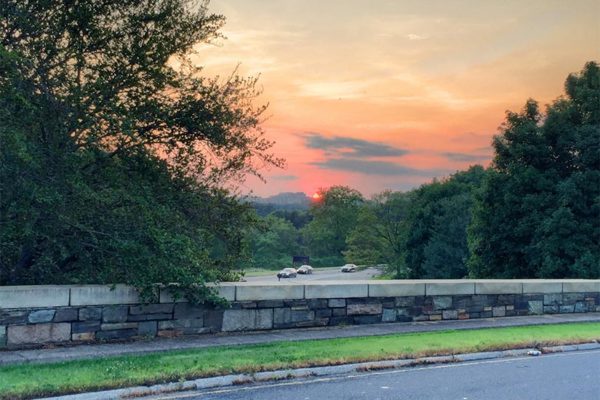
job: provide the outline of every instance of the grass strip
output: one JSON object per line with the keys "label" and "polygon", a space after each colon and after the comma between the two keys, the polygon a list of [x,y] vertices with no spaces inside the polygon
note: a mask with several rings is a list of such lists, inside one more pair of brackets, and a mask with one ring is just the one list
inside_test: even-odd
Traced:
{"label": "grass strip", "polygon": [[563,324],[470,330],[399,334],[383,336],[271,343],[258,345],[222,346],[210,348],[176,351],[134,356],[122,356],[90,360],[72,361],[50,364],[20,364],[0,368],[0,399],[18,399],[178,381],[196,378],[238,373],[249,373],[261,371],[369,361],[508,349],[568,343],[578,343],[600,340],[600,323]]}

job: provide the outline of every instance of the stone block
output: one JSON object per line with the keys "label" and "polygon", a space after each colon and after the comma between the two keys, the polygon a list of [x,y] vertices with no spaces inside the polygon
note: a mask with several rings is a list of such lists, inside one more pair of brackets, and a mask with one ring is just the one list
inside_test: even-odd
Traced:
{"label": "stone block", "polygon": [[442,320],[442,315],[440,314],[432,314],[434,315],[429,315],[429,320],[432,321],[437,321]]}
{"label": "stone block", "polygon": [[544,313],[544,301],[535,300],[527,302],[527,309],[529,314],[535,315],[539,315]]}
{"label": "stone block", "polygon": [[587,307],[585,303],[583,302],[577,302],[574,307],[574,312],[577,313],[582,313],[587,312]]}
{"label": "stone block", "polygon": [[110,285],[84,285],[80,286],[75,286],[71,287],[71,295],[70,306],[100,305],[125,304],[138,304],[141,302],[137,290],[131,286],[123,285],[115,285],[114,288]]}
{"label": "stone block", "polygon": [[345,316],[346,314],[346,309],[344,308],[333,308],[332,311],[332,316],[338,317],[341,316]]}
{"label": "stone block", "polygon": [[8,286],[0,287],[0,309],[21,308],[51,308],[69,305],[69,286],[35,285],[30,286]]}
{"label": "stone block", "polygon": [[521,281],[515,280],[479,280],[475,282],[475,294],[523,294],[523,285]]}
{"label": "stone block", "polygon": [[133,322],[122,322],[118,323],[105,323],[101,324],[101,330],[105,331],[106,330],[114,330],[133,329],[137,329],[138,325],[137,323]]}
{"label": "stone block", "polygon": [[161,320],[168,320],[172,319],[172,314],[168,313],[170,314],[148,314],[130,315],[128,316],[127,321],[132,322],[142,321]]}
{"label": "stone block", "polygon": [[308,299],[317,298],[332,299],[355,298],[364,298],[368,297],[368,284],[364,283],[327,283],[323,281],[321,282],[313,282],[305,284],[305,298]]}
{"label": "stone block", "polygon": [[458,311],[456,310],[444,310],[442,313],[442,318],[445,320],[451,320],[458,319]]}
{"label": "stone block", "polygon": [[0,310],[0,325],[24,324],[28,322],[29,311],[25,310]]}
{"label": "stone block", "polygon": [[425,296],[425,284],[417,281],[380,281],[378,282],[369,283],[368,288],[368,293],[369,297],[390,297],[413,296]]}
{"label": "stone block", "polygon": [[205,312],[205,308],[201,306],[197,305],[193,305],[189,303],[177,303],[174,307],[174,319],[188,319],[203,318],[204,312]]}
{"label": "stone block", "polygon": [[342,316],[338,316],[334,317],[329,318],[329,326],[348,325],[352,325],[353,323],[353,319],[352,317]]}
{"label": "stone block", "polygon": [[84,333],[73,333],[71,337],[72,342],[73,341],[78,341],[85,342],[94,341],[95,339],[95,332],[86,332]]}
{"label": "stone block", "polygon": [[158,330],[175,330],[180,331],[187,334],[192,334],[203,333],[208,332],[211,328],[205,327],[202,319],[180,319],[176,320],[162,321],[158,322]]}
{"label": "stone block", "polygon": [[516,301],[516,295],[504,294],[502,295],[498,295],[496,299],[496,305],[501,306],[499,305],[504,305],[506,306],[510,305],[514,305]]}
{"label": "stone block", "polygon": [[379,302],[374,304],[351,304],[347,306],[347,315],[373,315],[382,313],[382,306]]}
{"label": "stone block", "polygon": [[44,323],[51,322],[55,316],[56,310],[52,309],[47,309],[45,310],[38,310],[30,312],[29,316],[28,317],[28,322],[33,324],[38,323]]}
{"label": "stone block", "polygon": [[380,315],[358,315],[360,316],[355,316],[353,317],[354,323],[361,325],[362,324],[374,324],[379,323],[383,320],[382,319]]}
{"label": "stone block", "polygon": [[277,308],[279,309],[274,309],[273,320],[274,325],[287,325],[296,323],[301,322],[311,321],[315,319],[315,312],[311,310],[294,310],[290,308]]}
{"label": "stone block", "polygon": [[72,334],[81,333],[94,332],[99,330],[101,329],[101,325],[99,321],[92,321],[90,322],[73,322],[72,325]]}
{"label": "stone block", "polygon": [[559,312],[562,313],[573,313],[575,308],[575,305],[561,305],[559,308]]}
{"label": "stone block", "polygon": [[79,320],[82,321],[101,320],[102,318],[102,309],[99,307],[87,307],[79,309]]}
{"label": "stone block", "polygon": [[137,335],[137,329],[122,329],[120,330],[112,330],[102,331],[96,332],[96,339],[101,340],[111,340],[128,339],[132,337]]}
{"label": "stone block", "polygon": [[236,287],[236,301],[246,301],[269,300],[300,299],[304,299],[304,286],[296,284],[288,284],[266,285],[240,283]]}
{"label": "stone block", "polygon": [[146,305],[130,306],[129,311],[129,315],[153,314],[167,314],[173,312],[173,304],[148,304]]}
{"label": "stone block", "polygon": [[328,306],[331,308],[338,308],[345,307],[346,305],[346,300],[344,299],[329,299],[328,302]]}
{"label": "stone block", "polygon": [[398,307],[410,307],[414,305],[415,305],[415,297],[410,296],[412,297],[399,297],[395,298],[395,306]]}
{"label": "stone block", "polygon": [[543,300],[544,305],[551,305],[562,304],[562,294],[558,293],[555,293],[551,294],[545,294]]}
{"label": "stone block", "polygon": [[492,313],[493,317],[505,317],[506,315],[506,310],[504,306],[498,306],[492,308]]}
{"label": "stone block", "polygon": [[203,319],[204,319],[204,325],[208,328],[213,332],[221,332],[222,328],[224,310],[209,310],[205,312]]}
{"label": "stone block", "polygon": [[397,312],[395,309],[391,309],[385,308],[387,309],[383,309],[382,316],[382,322],[395,322],[397,318]]}
{"label": "stone block", "polygon": [[6,338],[7,340],[6,333],[6,326],[0,326],[0,348],[2,348],[6,346]]}
{"label": "stone block", "polygon": [[559,313],[559,305],[557,304],[552,305],[544,306],[543,309],[544,313],[547,314]]}
{"label": "stone block", "polygon": [[114,323],[123,322],[127,321],[129,307],[125,305],[119,306],[112,306],[104,307],[102,311],[102,321],[108,323]]}
{"label": "stone block", "polygon": [[240,302],[236,303],[239,304],[242,309],[253,309],[258,308],[258,303],[256,302],[249,301],[243,301],[245,302]]}
{"label": "stone block", "polygon": [[465,280],[443,280],[439,281],[426,281],[426,296],[443,295],[471,295],[475,294],[475,283],[471,281]]}
{"label": "stone block", "polygon": [[436,310],[440,310],[452,308],[452,297],[450,296],[434,296],[433,299],[433,309]]}
{"label": "stone block", "polygon": [[326,308],[322,308],[324,309],[319,309],[315,310],[315,317],[318,318],[323,318],[332,316],[332,309]]}
{"label": "stone block", "polygon": [[522,280],[523,286],[523,293],[544,293],[542,294],[551,293],[562,293],[562,281],[558,280]]}
{"label": "stone block", "polygon": [[308,308],[313,309],[320,309],[328,307],[328,300],[326,299],[309,299],[307,303]]}
{"label": "stone block", "polygon": [[562,300],[562,304],[569,305],[573,305],[577,302],[579,301],[583,301],[585,298],[585,293],[564,293],[562,297],[563,301]]}
{"label": "stone block", "polygon": [[145,322],[140,322],[139,321],[137,334],[140,336],[147,336],[152,337],[156,336],[157,332],[157,322],[155,321],[143,321]]}
{"label": "stone block", "polygon": [[572,293],[579,292],[577,293],[588,292],[600,292],[600,280],[564,280],[562,284],[562,293]]}
{"label": "stone block", "polygon": [[57,309],[54,317],[53,322],[66,322],[77,321],[78,319],[78,309],[76,308],[60,308],[58,309]]}
{"label": "stone block", "polygon": [[284,304],[283,300],[265,300],[261,301],[257,301],[257,308],[279,308],[284,306]]}
{"label": "stone block", "polygon": [[[413,315],[413,309],[411,308],[401,308],[397,309],[397,315],[400,316],[409,316]],[[417,314],[419,314],[418,312]]]}
{"label": "stone block", "polygon": [[223,323],[222,330],[227,332],[230,331],[257,330],[264,329],[271,329],[273,326],[273,309],[248,309],[246,310],[225,310],[223,314]]}
{"label": "stone block", "polygon": [[46,323],[48,324],[20,325],[9,326],[7,330],[7,345],[35,344],[70,341],[71,337],[71,324],[67,323]]}

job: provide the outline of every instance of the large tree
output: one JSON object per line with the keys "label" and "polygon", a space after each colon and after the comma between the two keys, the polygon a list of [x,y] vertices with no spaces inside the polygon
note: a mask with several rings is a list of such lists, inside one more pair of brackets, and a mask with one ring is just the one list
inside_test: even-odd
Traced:
{"label": "large tree", "polygon": [[257,174],[261,165],[282,163],[268,152],[272,144],[264,138],[260,125],[264,106],[253,106],[256,97],[255,80],[232,75],[224,79],[202,77],[200,68],[192,65],[189,57],[196,44],[216,39],[225,18],[209,13],[206,1],[168,0],[39,1],[8,0],[0,2],[0,224],[0,284],[88,282],[129,282],[149,290],[153,283],[178,281],[188,287],[222,278],[243,253],[243,223],[252,219],[243,207],[223,189],[225,184],[242,178],[246,173]]}
{"label": "large tree", "polygon": [[346,186],[335,186],[319,191],[319,199],[310,207],[310,212],[313,217],[312,221],[303,228],[303,237],[311,257],[316,257],[323,264],[334,264],[343,262],[343,252],[346,248],[346,239],[351,230],[356,226],[359,211],[364,200],[360,192]]}
{"label": "large tree", "polygon": [[477,277],[518,278],[600,278],[600,69],[597,63],[589,62],[579,74],[570,75],[565,82],[565,95],[548,106],[545,115],[540,111],[537,102],[529,100],[521,112],[508,112],[500,133],[494,140],[495,156],[490,173],[486,178],[483,190],[478,200],[469,239],[472,256],[469,264],[471,275]]}

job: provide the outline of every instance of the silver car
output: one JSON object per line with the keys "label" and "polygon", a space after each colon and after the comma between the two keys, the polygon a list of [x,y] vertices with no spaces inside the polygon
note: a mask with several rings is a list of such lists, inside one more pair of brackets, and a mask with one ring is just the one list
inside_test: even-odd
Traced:
{"label": "silver car", "polygon": [[313,267],[312,267],[309,265],[302,265],[297,269],[297,273],[300,274],[312,274],[313,272]]}
{"label": "silver car", "polygon": [[357,266],[354,264],[345,264],[345,265],[341,267],[341,272],[354,272],[357,270]]}
{"label": "silver car", "polygon": [[294,278],[297,276],[297,272],[296,269],[292,268],[284,268],[284,269],[280,271],[277,275],[278,279],[285,278]]}

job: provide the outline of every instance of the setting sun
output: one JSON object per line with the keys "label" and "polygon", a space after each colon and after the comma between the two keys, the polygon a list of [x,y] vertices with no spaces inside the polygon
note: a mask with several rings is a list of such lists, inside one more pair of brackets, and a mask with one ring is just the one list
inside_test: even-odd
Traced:
{"label": "setting sun", "polygon": [[321,199],[321,195],[319,193],[315,193],[312,195],[312,199],[314,200],[318,200]]}

